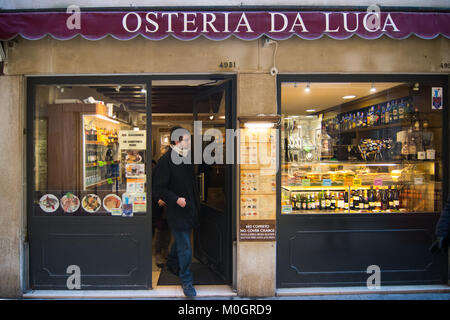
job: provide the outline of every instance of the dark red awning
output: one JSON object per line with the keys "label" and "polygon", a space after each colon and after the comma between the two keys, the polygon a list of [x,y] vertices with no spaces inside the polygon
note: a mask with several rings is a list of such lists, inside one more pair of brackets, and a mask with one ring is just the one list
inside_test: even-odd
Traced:
{"label": "dark red awning", "polygon": [[[276,40],[284,40],[294,36],[310,40],[318,39],[325,35],[334,39],[347,39],[355,35],[365,39],[376,39],[384,35],[396,39],[403,39],[413,35],[423,39],[432,39],[440,35],[450,38],[450,13],[410,12],[381,12],[378,16],[365,12],[296,12],[246,11],[218,12],[209,11],[201,12],[162,11],[110,12],[82,12],[78,15],[62,12],[40,12],[0,13],[0,40],[9,40],[19,35],[30,40],[40,39],[48,35],[60,40],[67,40],[79,35],[88,40],[99,40],[109,35],[120,40],[128,40],[140,35],[151,40],[160,40],[170,36],[183,40],[191,40],[201,36],[214,40],[223,40],[231,36],[244,40],[253,40],[265,35]],[[76,22],[78,18],[80,29],[76,28]]]}

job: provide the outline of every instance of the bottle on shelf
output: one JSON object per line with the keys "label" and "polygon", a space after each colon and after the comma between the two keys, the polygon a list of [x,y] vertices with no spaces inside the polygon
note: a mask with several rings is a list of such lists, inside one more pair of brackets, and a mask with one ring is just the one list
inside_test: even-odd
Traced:
{"label": "bottle on shelf", "polygon": [[318,210],[320,209],[320,206],[319,193],[315,193],[315,197],[314,195],[315,201],[315,209]]}
{"label": "bottle on shelf", "polygon": [[296,194],[292,193],[291,198],[292,209],[295,211],[299,210],[298,209],[297,204],[297,199]]}
{"label": "bottle on shelf", "polygon": [[347,211],[349,210],[349,196],[348,191],[345,191],[344,194],[344,210]]}
{"label": "bottle on shelf", "polygon": [[389,102],[387,102],[385,112],[384,118],[385,118],[384,124],[388,124],[390,123],[391,115],[391,107]]}
{"label": "bottle on shelf", "polygon": [[344,193],[343,192],[339,192],[338,204],[337,206],[339,210],[345,210],[345,209]]}
{"label": "bottle on shelf", "polygon": [[364,210],[364,198],[363,191],[361,190],[357,190],[359,198],[359,210]]}
{"label": "bottle on shelf", "polygon": [[393,193],[393,190],[391,190],[391,186],[388,186],[387,192],[388,204],[388,209],[393,210],[391,209],[395,209]]}
{"label": "bottle on shelf", "polygon": [[365,210],[369,210],[369,205],[368,194],[367,190],[364,190],[363,201],[363,209]]}
{"label": "bottle on shelf", "polygon": [[391,105],[393,105],[392,110],[392,122],[397,123],[399,122],[399,113],[398,115],[399,108],[398,101],[400,100],[393,100]]}
{"label": "bottle on shelf", "polygon": [[307,198],[304,196],[302,196],[301,205],[302,210],[307,210],[308,202],[307,203]]}
{"label": "bottle on shelf", "polygon": [[356,190],[353,190],[353,204],[354,210],[359,210],[360,206],[359,208],[360,199],[358,190],[354,189]]}
{"label": "bottle on shelf", "polygon": [[310,194],[308,194],[307,197],[307,210],[312,210],[312,199]]}
{"label": "bottle on shelf", "polygon": [[335,210],[336,208],[336,199],[335,194],[336,193],[332,192],[330,204],[330,210]]}
{"label": "bottle on shelf", "polygon": [[400,202],[399,191],[397,186],[396,185],[393,191],[393,195],[394,209],[399,210],[400,208]]}
{"label": "bottle on shelf", "polygon": [[375,210],[380,211],[381,211],[381,196],[379,188],[376,188],[375,195]]}
{"label": "bottle on shelf", "polygon": [[303,205],[302,203],[303,199],[300,194],[301,193],[297,193],[296,196],[296,204],[297,210],[303,210]]}
{"label": "bottle on shelf", "polygon": [[326,200],[324,191],[321,192],[320,201],[320,210],[326,210]]}
{"label": "bottle on shelf", "polygon": [[375,208],[375,202],[373,186],[371,186],[369,191],[368,189],[368,198],[369,206],[369,210],[374,210]]}
{"label": "bottle on shelf", "polygon": [[325,201],[326,206],[325,208],[326,210],[330,210],[331,204],[331,200],[330,191],[328,190],[326,194]]}
{"label": "bottle on shelf", "polygon": [[381,209],[382,211],[386,211],[388,208],[388,199],[386,191],[386,190],[381,189],[383,190],[380,190],[381,204]]}

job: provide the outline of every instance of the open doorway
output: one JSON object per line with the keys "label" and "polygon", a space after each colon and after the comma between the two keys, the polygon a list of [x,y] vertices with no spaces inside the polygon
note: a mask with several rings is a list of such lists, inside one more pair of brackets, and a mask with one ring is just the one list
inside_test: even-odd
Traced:
{"label": "open doorway", "polygon": [[[193,136],[195,129],[202,138],[200,142],[192,137],[193,144],[192,149],[198,148],[202,154],[209,144],[216,142],[224,137],[227,126],[227,112],[231,104],[230,87],[226,81],[208,80],[161,80],[152,82],[152,134],[153,156],[152,161],[155,165],[162,155],[170,149],[170,130],[175,126],[180,126],[188,130]],[[195,229],[191,237],[193,252],[193,258],[191,267],[194,285],[212,285],[231,284],[231,251],[232,246],[231,225],[231,200],[227,194],[227,188],[231,187],[231,169],[224,162],[226,149],[219,157],[220,161],[204,163],[203,158],[197,161],[192,157],[194,164],[201,201],[201,206],[199,214],[200,224],[199,228]],[[180,279],[168,270],[165,264],[167,256],[173,241],[165,219],[164,209],[156,207],[153,214],[152,273],[152,280],[153,288],[160,286],[180,285]],[[158,199],[153,199],[156,205]],[[215,133],[212,137],[211,132]]]}

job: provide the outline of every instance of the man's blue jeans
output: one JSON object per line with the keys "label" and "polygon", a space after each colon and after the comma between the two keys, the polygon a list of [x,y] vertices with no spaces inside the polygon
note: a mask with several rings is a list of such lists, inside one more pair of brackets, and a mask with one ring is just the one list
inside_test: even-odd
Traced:
{"label": "man's blue jeans", "polygon": [[179,266],[179,276],[183,285],[192,284],[193,279],[190,269],[192,261],[192,249],[190,239],[191,229],[190,231],[172,232],[175,240],[170,251],[168,258],[167,264],[174,267]]}

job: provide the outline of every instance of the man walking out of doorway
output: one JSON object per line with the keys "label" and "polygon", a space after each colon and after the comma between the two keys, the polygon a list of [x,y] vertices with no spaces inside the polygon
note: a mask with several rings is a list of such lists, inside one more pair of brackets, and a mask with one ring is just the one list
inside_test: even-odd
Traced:
{"label": "man walking out of doorway", "polygon": [[166,204],[166,218],[175,240],[170,251],[167,262],[167,268],[172,272],[179,275],[182,285],[184,294],[189,297],[196,296],[196,291],[193,285],[193,280],[192,273],[190,269],[192,260],[192,246],[190,240],[190,235],[193,229],[198,226],[199,195],[194,172],[194,167],[190,160],[190,153],[191,139],[190,134],[186,129],[179,127],[174,127],[171,131],[171,149],[161,157],[155,169],[154,185],[155,195],[158,199],[162,199]]}

